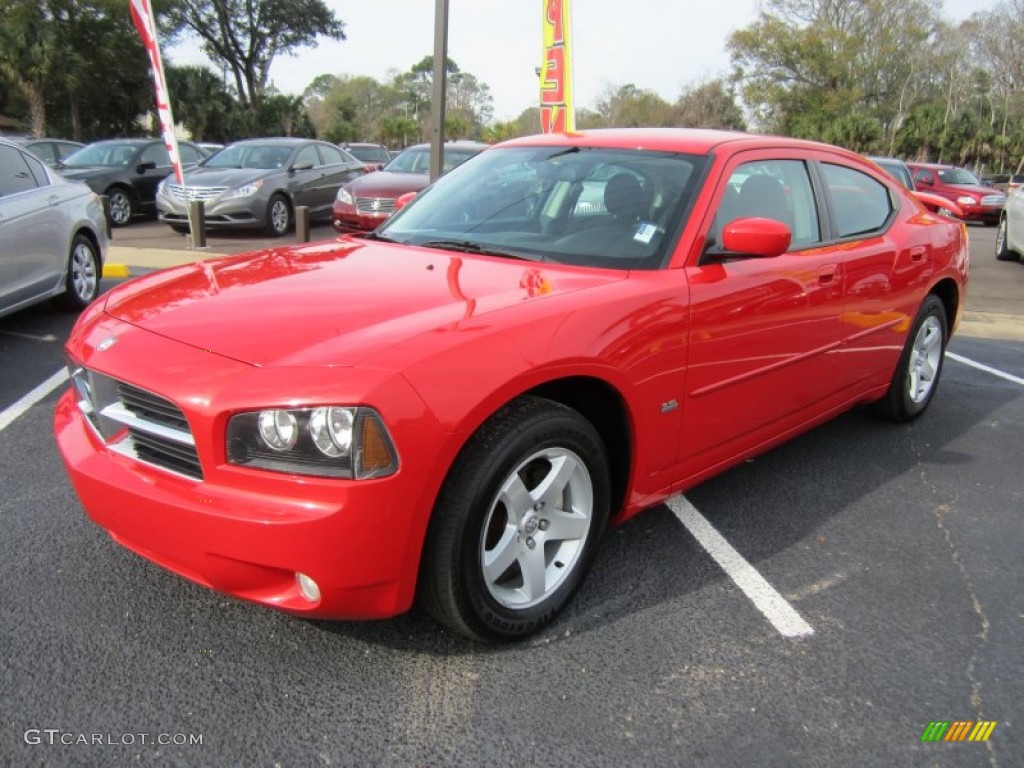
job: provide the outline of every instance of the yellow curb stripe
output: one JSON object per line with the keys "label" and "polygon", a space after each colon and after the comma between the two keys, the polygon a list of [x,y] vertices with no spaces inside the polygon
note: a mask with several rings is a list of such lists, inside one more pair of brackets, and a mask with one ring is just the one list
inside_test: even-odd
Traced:
{"label": "yellow curb stripe", "polygon": [[117,263],[109,263],[104,265],[102,276],[104,278],[120,278],[129,277],[131,274],[129,265]]}

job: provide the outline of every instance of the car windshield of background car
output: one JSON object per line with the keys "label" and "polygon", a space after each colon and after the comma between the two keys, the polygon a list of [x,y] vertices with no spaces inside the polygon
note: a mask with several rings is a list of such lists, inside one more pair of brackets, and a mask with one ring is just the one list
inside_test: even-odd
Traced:
{"label": "car windshield of background car", "polygon": [[483,152],[442,177],[376,231],[378,236],[409,244],[468,251],[494,252],[531,260],[616,269],[657,269],[664,264],[675,236],[689,211],[708,158],[672,152],[578,147],[510,147]]}
{"label": "car windshield of background car", "polygon": [[64,161],[64,166],[73,168],[77,167],[108,166],[112,167],[128,165],[137,152],[137,145],[122,143],[105,143],[103,144],[89,145],[75,152]]}
{"label": "car windshield of background car", "polygon": [[980,181],[971,173],[964,169],[955,168],[951,169],[940,170],[937,172],[940,179],[947,184],[962,185],[980,185]]}
{"label": "car windshield of background car", "polygon": [[348,146],[345,150],[359,160],[365,163],[376,164],[382,164],[390,162],[390,155],[384,148]]}
{"label": "car windshield of background car", "polygon": [[411,148],[402,152],[387,164],[382,170],[392,172],[415,173],[428,173],[430,160],[429,148]]}
{"label": "car windshield of background car", "polygon": [[287,161],[291,153],[291,148],[273,145],[249,144],[237,144],[226,147],[209,158],[203,165],[208,168],[265,169],[281,168]]}

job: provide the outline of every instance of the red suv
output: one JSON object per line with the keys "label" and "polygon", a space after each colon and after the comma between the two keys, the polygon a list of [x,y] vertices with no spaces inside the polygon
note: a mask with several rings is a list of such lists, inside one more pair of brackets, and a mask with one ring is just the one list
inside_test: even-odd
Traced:
{"label": "red suv", "polygon": [[963,168],[945,165],[909,162],[908,165],[913,174],[915,186],[920,191],[929,192],[953,201],[960,207],[962,214],[961,218],[967,221],[976,221],[994,225],[998,223],[1001,213],[1006,201],[1006,195],[997,189],[983,185],[971,172]]}

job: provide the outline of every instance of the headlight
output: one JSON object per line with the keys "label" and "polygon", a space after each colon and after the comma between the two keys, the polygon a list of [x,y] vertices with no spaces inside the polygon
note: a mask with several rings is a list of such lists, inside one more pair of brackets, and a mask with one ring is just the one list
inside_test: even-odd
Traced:
{"label": "headlight", "polygon": [[355,479],[363,479],[386,476],[397,471],[398,461],[392,440],[379,414],[373,408],[361,407],[322,406],[313,408],[291,409],[270,409],[237,414],[230,419],[227,432],[227,457],[231,464],[288,473]]}
{"label": "headlight", "polygon": [[263,184],[263,180],[261,179],[249,183],[224,193],[221,199],[224,200],[251,196],[260,190]]}
{"label": "headlight", "polygon": [[343,188],[339,188],[336,196],[336,200],[344,204],[350,205],[354,205],[353,198],[350,192],[346,188],[342,187]]}
{"label": "headlight", "polygon": [[976,205],[978,201],[974,197],[966,195],[962,195],[957,198],[956,202],[961,205]]}

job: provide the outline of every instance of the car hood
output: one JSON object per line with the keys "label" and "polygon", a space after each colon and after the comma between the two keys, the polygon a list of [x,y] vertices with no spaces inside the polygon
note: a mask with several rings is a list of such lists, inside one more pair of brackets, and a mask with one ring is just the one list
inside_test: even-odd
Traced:
{"label": "car hood", "polygon": [[1004,195],[1004,193],[997,189],[980,185],[964,184],[957,184],[955,185],[949,185],[957,192],[967,192],[981,197],[993,195]]}
{"label": "car hood", "polygon": [[76,167],[58,166],[57,170],[63,177],[68,179],[85,181],[110,175],[116,175],[121,169],[120,167],[102,166],[82,166]]}
{"label": "car hood", "polygon": [[375,353],[431,332],[455,331],[470,317],[478,324],[481,316],[530,301],[550,301],[563,294],[620,281],[626,272],[566,269],[517,260],[457,254],[438,250],[343,238],[325,243],[272,249],[244,256],[208,260],[138,278],[107,293],[105,310],[109,315],[162,336],[256,366],[298,366],[355,365]]}
{"label": "car hood", "polygon": [[428,174],[381,171],[376,171],[358,178],[349,183],[346,187],[351,194],[361,197],[382,197],[395,198],[408,192],[418,192],[428,185],[429,179]]}
{"label": "car hood", "polygon": [[273,169],[233,168],[219,168],[200,167],[190,170],[184,174],[185,186],[218,187],[238,187],[256,180],[267,177],[279,172]]}

